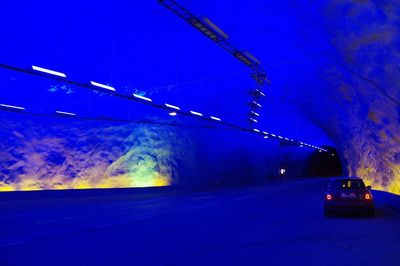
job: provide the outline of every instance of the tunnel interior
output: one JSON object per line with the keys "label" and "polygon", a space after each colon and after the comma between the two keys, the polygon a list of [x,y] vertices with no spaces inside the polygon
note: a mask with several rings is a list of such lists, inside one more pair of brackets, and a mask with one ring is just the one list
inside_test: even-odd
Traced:
{"label": "tunnel interior", "polygon": [[[143,1],[121,0],[46,0],[24,1],[0,0],[0,266],[37,265],[45,266],[194,265],[308,265],[400,265],[400,0],[263,0],[231,1],[149,0]],[[331,177],[344,176],[331,183]]]}
{"label": "tunnel interior", "polygon": [[[245,180],[264,180],[279,174],[281,167],[287,167],[286,175],[294,176],[343,174],[361,177],[379,189],[400,194],[399,106],[400,60],[398,23],[400,15],[400,8],[396,1],[316,1],[312,6],[305,1],[251,1],[245,5],[229,5],[224,1],[178,2],[198,18],[210,21],[224,32],[213,29],[239,49],[231,55],[217,43],[156,0],[132,4],[126,1],[99,3],[72,1],[53,2],[45,0],[20,6],[13,1],[2,1],[0,8],[0,33],[5,39],[0,43],[1,59],[0,79],[1,129],[0,191],[15,190],[116,187],[159,186],[181,184],[236,183]],[[243,59],[244,54],[265,69],[267,80],[263,89],[265,95],[255,106],[253,100],[259,84],[255,82],[254,74]],[[31,66],[39,66],[65,73],[66,77],[48,78],[48,74],[40,75]],[[317,153],[319,147],[329,147],[336,156],[329,158],[329,152]],[[93,81],[109,87],[105,91],[93,90]],[[249,123],[249,113],[257,110],[257,123]],[[16,112],[10,112],[10,106],[24,107]],[[18,17],[14,16],[13,10],[18,10]]]}
{"label": "tunnel interior", "polygon": [[326,147],[329,152],[325,153],[320,152],[316,152],[312,154],[309,160],[307,172],[308,176],[319,177],[331,177],[342,176],[344,175],[342,163],[335,148],[333,147]]}

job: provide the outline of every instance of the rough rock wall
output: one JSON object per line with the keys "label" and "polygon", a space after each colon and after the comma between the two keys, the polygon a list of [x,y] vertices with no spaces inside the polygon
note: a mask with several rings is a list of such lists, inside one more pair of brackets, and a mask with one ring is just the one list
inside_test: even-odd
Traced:
{"label": "rough rock wall", "polygon": [[377,188],[400,194],[400,48],[400,1],[369,1],[333,0],[326,6],[327,29],[331,37],[331,42],[338,54],[336,58],[332,59],[335,63],[335,67],[331,67],[321,72],[321,76],[326,82],[330,102],[328,102],[330,113],[325,122],[320,119],[320,123],[331,136],[336,140],[349,174],[360,176]]}
{"label": "rough rock wall", "polygon": [[17,190],[62,189],[129,187],[164,186],[172,184],[179,181],[179,177],[185,169],[185,165],[190,165],[191,160],[190,147],[191,143],[185,134],[172,129],[148,125],[130,126],[132,125],[102,125],[90,123],[76,122],[59,123],[59,119],[54,121],[49,120],[40,122],[29,120],[7,118],[1,119],[0,166],[0,191]]}
{"label": "rough rock wall", "polygon": [[35,119],[24,115],[1,114],[0,119],[1,126],[0,131],[0,191],[58,189],[107,188],[162,186],[178,184],[185,185],[235,185],[266,180],[278,174],[279,167],[287,167],[287,175],[298,176],[304,174],[311,151],[293,147],[281,148],[278,142],[267,141],[260,137],[245,132],[155,125],[145,124],[108,124],[56,118]]}

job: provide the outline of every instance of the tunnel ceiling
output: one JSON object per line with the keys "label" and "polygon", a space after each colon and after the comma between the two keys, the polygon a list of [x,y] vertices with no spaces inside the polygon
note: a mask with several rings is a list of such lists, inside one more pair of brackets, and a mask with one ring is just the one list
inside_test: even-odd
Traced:
{"label": "tunnel ceiling", "polygon": [[[183,1],[179,2],[196,15],[209,18],[229,35],[231,42],[256,56],[262,63],[272,84],[265,88],[267,96],[262,102],[263,107],[258,127],[301,138],[319,145],[335,145],[345,166],[350,175],[358,175],[373,183],[378,188],[400,193],[399,107],[400,63],[400,5],[394,1],[315,1],[311,4],[307,1],[248,1],[241,3],[229,1]],[[94,80],[118,87],[129,93],[134,92],[211,114],[239,124],[244,123],[250,97],[248,93],[255,85],[246,67],[156,1],[135,2],[129,1],[114,1],[106,3],[95,1],[38,1],[21,4],[7,0],[0,3],[1,62],[22,67],[34,64],[66,72],[76,80]],[[161,114],[156,110],[136,107],[102,95],[95,95],[78,88],[65,86],[2,70],[0,84],[8,89],[0,99],[43,109],[43,102],[31,101],[32,97],[52,97],[52,104],[92,114],[123,117],[127,114],[140,117],[153,117]],[[20,84],[29,84],[31,91]]]}

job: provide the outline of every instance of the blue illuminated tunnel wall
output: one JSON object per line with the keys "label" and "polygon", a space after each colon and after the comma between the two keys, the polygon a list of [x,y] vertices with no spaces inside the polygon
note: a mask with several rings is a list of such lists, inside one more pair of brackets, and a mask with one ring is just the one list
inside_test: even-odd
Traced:
{"label": "blue illuminated tunnel wall", "polygon": [[[303,175],[307,160],[312,151],[302,149],[297,146],[282,148],[277,141],[266,140],[261,136],[245,132],[229,129],[202,128],[200,124],[185,122],[191,127],[138,123],[130,124],[105,122],[81,121],[71,118],[53,118],[33,117],[16,113],[1,113],[1,124],[2,122],[0,153],[1,157],[0,190],[13,190],[62,189],[161,186],[177,184],[188,185],[230,185],[260,181],[276,176],[280,167],[285,167],[290,175]],[[157,121],[166,120],[158,117]]]}
{"label": "blue illuminated tunnel wall", "polygon": [[[335,146],[348,174],[360,176],[377,188],[399,193],[399,69],[399,7],[396,1],[314,1],[312,6],[306,1],[248,1],[239,5],[224,1],[182,1],[180,3],[199,16],[206,16],[223,29],[235,45],[250,52],[260,59],[272,83],[266,87],[258,128],[321,146]],[[70,120],[63,118],[41,117],[1,112],[0,173],[1,190],[165,185],[170,184],[202,184],[224,182],[244,182],[251,179],[260,180],[272,175],[281,164],[293,165],[292,174],[302,175],[304,165],[313,150],[296,147],[281,147],[276,140],[264,140],[261,136],[233,130],[204,128],[218,125],[187,117],[171,117],[164,111],[62,83],[2,69],[0,73],[0,103],[22,106],[33,113],[45,115],[60,110],[75,113],[79,116],[112,119],[136,120],[136,124],[99,121]],[[249,69],[156,1],[115,1],[104,3],[96,1],[38,1],[21,4],[8,0],[0,2],[0,63],[27,69],[37,65],[64,72],[73,80],[86,83],[92,80],[113,86],[123,93],[143,95],[161,103],[170,103],[244,126],[250,98],[249,91],[255,88]],[[186,126],[167,126],[171,123],[180,123]],[[159,124],[143,124],[144,120]]]}

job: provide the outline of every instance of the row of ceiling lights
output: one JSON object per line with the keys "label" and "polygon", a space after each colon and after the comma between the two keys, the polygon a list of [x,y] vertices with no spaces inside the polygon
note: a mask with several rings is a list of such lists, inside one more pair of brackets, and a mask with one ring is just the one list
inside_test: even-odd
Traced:
{"label": "row of ceiling lights", "polygon": [[[328,151],[323,148],[300,141],[278,135],[257,129],[256,128],[252,129],[245,128],[228,122],[224,122],[221,118],[214,116],[206,116],[201,112],[190,110],[188,112],[182,111],[181,107],[167,103],[161,104],[155,104],[151,98],[136,94],[133,94],[134,99],[144,104],[150,104],[154,107],[170,110],[169,115],[174,116],[180,113],[186,115],[202,118],[207,120],[221,123],[225,125],[261,135],[265,138],[273,138],[292,143],[297,144],[301,147],[307,147],[326,152]],[[31,71],[3,65],[0,66],[18,71],[31,74],[44,74],[48,77],[59,79],[60,78],[65,82],[92,89],[97,88],[104,92],[107,92],[113,95],[125,98],[132,99],[131,97],[118,94],[116,89],[112,86],[93,81],[90,81],[90,86],[76,82],[68,80],[66,74],[64,73],[33,65],[32,68],[35,72]],[[18,111],[25,111],[24,107],[7,104],[0,104],[0,108],[12,109]],[[57,110],[55,114],[66,116],[77,116],[73,112]],[[260,115],[252,110],[252,112],[256,117]],[[261,107],[259,103],[256,104]]]}

